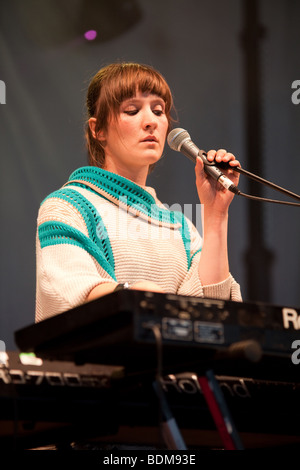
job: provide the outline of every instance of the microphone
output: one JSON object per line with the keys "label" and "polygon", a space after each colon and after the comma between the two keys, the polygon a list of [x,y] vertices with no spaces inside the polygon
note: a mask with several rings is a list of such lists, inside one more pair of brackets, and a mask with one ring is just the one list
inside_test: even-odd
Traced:
{"label": "microphone", "polygon": [[189,134],[186,130],[179,128],[174,129],[168,134],[167,141],[170,148],[174,150],[182,153],[192,161],[195,163],[198,156],[200,156],[204,164],[204,171],[213,178],[220,183],[223,187],[232,192],[236,194],[240,194],[240,190],[236,187],[230,179],[224,175],[214,162],[210,162],[206,159],[207,155],[204,151],[199,149],[192,141]]}

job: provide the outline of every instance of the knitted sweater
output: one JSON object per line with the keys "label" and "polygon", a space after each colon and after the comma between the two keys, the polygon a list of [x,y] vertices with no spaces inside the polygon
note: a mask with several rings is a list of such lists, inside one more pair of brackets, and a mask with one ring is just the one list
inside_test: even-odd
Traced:
{"label": "knitted sweater", "polygon": [[60,189],[49,195],[42,203],[38,214],[36,246],[37,267],[36,280],[36,322],[60,313],[83,303],[92,289],[101,283],[114,282],[130,284],[142,280],[152,281],[161,286],[164,292],[192,296],[241,300],[240,288],[232,276],[220,283],[208,286],[202,286],[198,274],[198,266],[201,253],[202,240],[199,233],[191,222],[180,211],[170,211],[159,201],[153,188],[140,186],[125,178],[93,166],[80,168],[72,173],[67,183]]}

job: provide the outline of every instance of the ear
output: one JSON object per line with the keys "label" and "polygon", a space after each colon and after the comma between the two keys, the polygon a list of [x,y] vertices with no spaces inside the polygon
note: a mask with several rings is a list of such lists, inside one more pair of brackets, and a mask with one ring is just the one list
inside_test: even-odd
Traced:
{"label": "ear", "polygon": [[96,135],[96,125],[97,121],[96,118],[93,117],[88,120],[89,127],[94,138],[94,139],[101,141],[105,140],[105,135],[104,131],[99,130]]}

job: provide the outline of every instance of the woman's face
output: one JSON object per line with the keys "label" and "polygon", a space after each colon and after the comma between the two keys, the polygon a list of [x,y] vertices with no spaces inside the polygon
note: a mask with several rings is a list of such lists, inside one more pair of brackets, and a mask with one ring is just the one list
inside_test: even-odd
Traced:
{"label": "woman's face", "polygon": [[135,96],[122,102],[120,106],[119,114],[116,119],[112,118],[108,125],[107,131],[103,133],[105,156],[105,168],[109,169],[112,164],[120,168],[134,169],[147,168],[152,164],[157,162],[161,157],[164,147],[169,123],[165,111],[165,104],[163,99],[156,95],[138,92]]}

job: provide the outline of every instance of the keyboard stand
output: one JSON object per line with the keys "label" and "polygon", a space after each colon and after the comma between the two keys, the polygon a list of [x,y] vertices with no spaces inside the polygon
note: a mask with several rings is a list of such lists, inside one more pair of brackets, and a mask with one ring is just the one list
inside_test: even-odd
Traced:
{"label": "keyboard stand", "polygon": [[[223,393],[218,383],[212,370],[208,370],[204,376],[196,376],[207,405],[225,449],[226,450],[244,450],[244,448],[229,410],[226,403]],[[153,384],[154,389],[157,396],[160,408],[160,428],[164,442],[169,450],[188,450],[176,421],[168,404],[168,403],[159,378]]]}
{"label": "keyboard stand", "polygon": [[207,404],[225,448],[227,450],[243,450],[244,448],[225,400],[223,393],[218,383],[212,370],[208,370],[205,375],[197,377],[198,381]]}
{"label": "keyboard stand", "polygon": [[187,447],[182,436],[176,421],[173,415],[169,406],[162,387],[161,383],[159,379],[158,379],[153,383],[153,387],[157,396],[159,404],[160,418],[160,428],[163,440],[168,450],[187,450]]}

